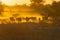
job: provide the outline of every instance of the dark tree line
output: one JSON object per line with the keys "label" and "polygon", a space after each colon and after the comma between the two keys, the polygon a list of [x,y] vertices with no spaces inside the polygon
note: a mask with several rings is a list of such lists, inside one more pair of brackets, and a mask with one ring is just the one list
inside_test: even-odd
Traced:
{"label": "dark tree line", "polygon": [[40,4],[45,1],[41,0],[30,0],[32,1],[31,8],[36,9],[34,10],[40,13],[40,14],[45,16],[46,19],[48,19],[48,17],[52,17],[54,22],[55,23],[60,25],[59,21],[60,23],[60,0],[59,2],[53,1],[52,5],[48,4],[46,5]]}
{"label": "dark tree line", "polygon": [[58,2],[55,1],[51,4],[53,5],[46,5],[45,10],[48,16],[48,17],[52,17],[54,21],[54,23],[58,24],[59,25],[60,25],[59,21],[60,23],[60,1]]}

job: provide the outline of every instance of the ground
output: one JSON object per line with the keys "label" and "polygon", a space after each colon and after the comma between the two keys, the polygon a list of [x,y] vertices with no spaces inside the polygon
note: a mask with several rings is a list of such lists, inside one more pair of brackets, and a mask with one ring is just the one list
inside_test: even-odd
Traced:
{"label": "ground", "polygon": [[56,27],[46,28],[48,27],[45,28],[44,26],[44,28],[39,26],[39,24],[35,23],[22,23],[20,24],[1,24],[0,27],[0,40],[60,40],[60,28]]}

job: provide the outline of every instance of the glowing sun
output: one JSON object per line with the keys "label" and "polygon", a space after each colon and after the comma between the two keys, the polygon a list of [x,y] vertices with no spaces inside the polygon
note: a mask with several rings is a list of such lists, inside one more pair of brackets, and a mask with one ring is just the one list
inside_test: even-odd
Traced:
{"label": "glowing sun", "polygon": [[3,4],[10,6],[17,5],[15,4],[21,5],[26,4],[27,5],[31,4],[30,0],[1,0]]}

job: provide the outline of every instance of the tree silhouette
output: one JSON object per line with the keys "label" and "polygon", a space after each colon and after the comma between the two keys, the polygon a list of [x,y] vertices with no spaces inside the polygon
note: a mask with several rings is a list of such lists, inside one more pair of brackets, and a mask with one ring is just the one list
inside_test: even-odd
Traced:
{"label": "tree silhouette", "polygon": [[56,2],[54,1],[51,7],[51,8],[55,10],[54,16],[58,17],[59,15],[60,17],[60,1],[58,2]]}
{"label": "tree silhouette", "polygon": [[59,12],[60,8],[60,2],[57,2],[55,1],[51,4],[53,5],[46,5],[44,9],[45,15],[47,13],[48,16],[56,17],[60,16],[60,10]]}
{"label": "tree silhouette", "polygon": [[51,17],[54,19],[54,23],[58,23],[56,22],[60,23],[58,22],[60,19],[59,20],[60,14],[60,1],[58,2],[55,1],[51,4],[53,5],[46,5],[44,9],[44,13],[46,14],[43,15],[47,15],[44,17],[48,17],[46,18]]}
{"label": "tree silhouette", "polygon": [[60,18],[59,20],[60,16],[60,1],[58,2],[56,2],[54,1],[51,7],[51,8],[55,10],[55,12],[53,16],[55,17],[55,21],[57,25],[58,23],[60,25],[59,21],[60,23]]}
{"label": "tree silhouette", "polygon": [[44,1],[42,0],[31,0],[31,2],[32,2],[30,7],[34,9],[35,11],[40,13],[41,9],[43,8],[43,4],[40,4]]}

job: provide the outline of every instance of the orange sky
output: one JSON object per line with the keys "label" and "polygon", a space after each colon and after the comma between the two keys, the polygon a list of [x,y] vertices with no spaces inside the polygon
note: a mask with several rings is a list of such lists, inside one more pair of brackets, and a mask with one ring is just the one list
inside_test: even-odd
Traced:
{"label": "orange sky", "polygon": [[[13,6],[11,5],[16,5],[16,4],[20,5],[27,4],[27,5],[31,4],[30,0],[0,0],[4,3],[2,4]],[[51,2],[55,0],[43,0],[45,1],[45,4],[50,4],[53,3]],[[59,1],[60,0],[56,0],[54,1]]]}
{"label": "orange sky", "polygon": [[53,1],[58,1],[56,2],[60,1],[60,0],[44,0],[45,2],[45,4],[52,4]]}
{"label": "orange sky", "polygon": [[29,5],[31,3],[30,0],[1,0],[3,4],[10,5],[10,6],[13,5],[17,5],[15,4],[21,5],[25,4]]}

